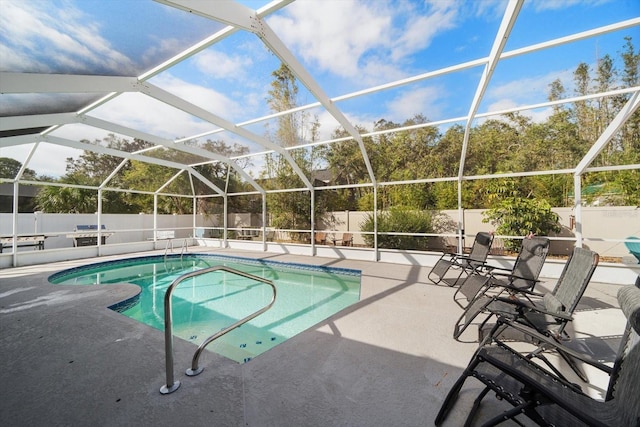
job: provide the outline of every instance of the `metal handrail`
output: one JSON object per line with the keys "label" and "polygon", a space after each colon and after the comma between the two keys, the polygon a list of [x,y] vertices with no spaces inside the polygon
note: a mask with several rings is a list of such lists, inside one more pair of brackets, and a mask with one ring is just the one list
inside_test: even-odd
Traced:
{"label": "metal handrail", "polygon": [[172,239],[168,239],[165,245],[164,258],[166,263],[166,259],[169,248],[169,244],[171,248],[171,253],[173,253],[173,243]]}
{"label": "metal handrail", "polygon": [[160,388],[160,394],[169,394],[176,390],[180,387],[180,382],[174,379],[173,360],[172,307],[171,301],[171,297],[175,288],[186,279],[216,271],[223,271],[261,282],[270,285],[273,290],[273,296],[268,305],[211,336],[201,343],[194,355],[192,361],[192,367],[185,372],[189,376],[195,376],[202,372],[204,368],[198,367],[198,362],[200,355],[206,346],[218,338],[263,313],[272,307],[276,298],[276,288],[272,281],[267,279],[244,272],[225,266],[215,266],[212,267],[187,273],[175,279],[166,291],[164,303],[165,329],[166,376],[166,384]]}
{"label": "metal handrail", "polygon": [[180,258],[182,259],[184,252],[188,252],[187,239],[184,239],[182,243],[181,248]]}

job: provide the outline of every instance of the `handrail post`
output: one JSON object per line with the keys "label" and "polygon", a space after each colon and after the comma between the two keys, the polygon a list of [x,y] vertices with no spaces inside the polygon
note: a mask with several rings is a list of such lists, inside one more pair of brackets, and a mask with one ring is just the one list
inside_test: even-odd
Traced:
{"label": "handrail post", "polygon": [[171,297],[175,288],[186,279],[219,270],[238,275],[270,285],[273,290],[273,296],[269,304],[256,312],[242,319],[230,326],[222,330],[205,340],[198,348],[193,357],[191,369],[187,370],[186,374],[190,376],[198,375],[204,368],[198,368],[198,360],[201,353],[207,345],[217,338],[238,327],[261,314],[271,308],[275,301],[276,297],[276,288],[270,280],[224,266],[215,266],[184,274],[173,281],[165,293],[164,305],[165,327],[165,349],[166,383],[160,389],[160,394],[169,394],[176,390],[180,387],[180,382],[175,380],[173,366],[174,358],[173,351],[172,310]]}
{"label": "handrail post", "polygon": [[160,392],[162,394],[168,394],[173,392],[180,387],[180,382],[174,380],[173,359],[173,344],[172,321],[172,309],[171,298],[172,288],[180,282],[174,282],[166,292],[164,302],[165,322],[165,350],[166,380],[166,384],[161,387]]}

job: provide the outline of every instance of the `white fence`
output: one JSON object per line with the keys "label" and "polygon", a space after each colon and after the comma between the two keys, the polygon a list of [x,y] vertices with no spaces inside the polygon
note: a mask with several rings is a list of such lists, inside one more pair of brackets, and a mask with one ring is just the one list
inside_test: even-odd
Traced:
{"label": "white fence", "polygon": [[[621,241],[630,236],[640,236],[640,207],[583,207],[582,212],[582,229],[584,245],[606,257],[617,257],[632,263],[635,261]],[[96,225],[98,219],[96,214],[70,214],[24,213],[17,216],[17,234],[47,234],[45,249],[73,248],[73,239],[67,236],[79,225]],[[106,239],[106,245],[146,241],[153,239],[154,215],[101,214],[101,222],[109,233],[114,233]],[[207,227],[204,237],[213,236],[210,227],[222,227],[221,215],[197,215],[194,222],[193,215],[157,215],[157,230],[172,230],[176,239],[188,238],[195,235],[194,227]],[[359,212],[341,211],[326,214],[318,223],[317,230],[332,230],[337,233],[352,232],[354,246],[364,246],[364,240],[360,230],[369,212]],[[573,239],[575,235],[572,218],[573,211],[569,208],[553,208],[560,217],[562,230],[556,237],[561,239],[552,242],[551,254],[568,254],[573,246]],[[491,231],[495,228],[490,224],[482,222],[482,210],[465,210],[463,222],[466,236],[473,236],[480,231]],[[260,214],[228,214],[228,227],[237,229],[249,227],[255,228],[262,227]],[[12,225],[13,217],[11,213],[2,213],[0,217],[0,235],[11,235],[13,231]],[[443,211],[453,223],[457,223],[458,211]],[[33,250],[33,248],[24,248],[21,250]]]}

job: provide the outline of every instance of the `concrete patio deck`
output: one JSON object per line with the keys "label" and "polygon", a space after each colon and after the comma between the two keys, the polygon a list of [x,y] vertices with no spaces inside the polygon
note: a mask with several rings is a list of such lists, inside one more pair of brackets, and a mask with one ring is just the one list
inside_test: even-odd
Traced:
{"label": "concrete patio deck", "polygon": [[[184,375],[196,346],[180,339],[175,340],[176,379],[183,384],[177,392],[162,396],[158,390],[165,382],[164,334],[106,308],[136,292],[134,285],[61,286],[48,284],[47,277],[58,270],[117,257],[106,257],[0,270],[0,352],[2,395],[0,402],[0,424],[5,426],[82,425],[119,426],[127,425],[236,426],[408,426],[431,425],[446,393],[467,364],[478,344],[455,342],[452,337],[453,324],[462,311],[452,301],[453,288],[434,285],[425,279],[430,267],[212,249],[201,251],[358,269],[362,271],[361,301],[243,365],[206,350],[200,361],[205,371],[195,378]],[[624,323],[615,298],[619,285],[591,283],[578,309],[572,327],[576,340],[570,344],[584,347],[603,360],[612,361]],[[479,385],[470,380],[445,425],[462,425]],[[583,386],[595,397],[602,396],[608,378],[589,371],[591,382]],[[503,404],[488,396],[478,419],[495,413]]]}

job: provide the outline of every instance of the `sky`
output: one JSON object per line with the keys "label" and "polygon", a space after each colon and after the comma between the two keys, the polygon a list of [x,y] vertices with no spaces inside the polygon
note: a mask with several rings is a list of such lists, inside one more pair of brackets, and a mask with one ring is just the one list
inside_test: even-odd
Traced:
{"label": "sky", "polygon": [[[372,0],[298,0],[265,18],[271,28],[329,97],[338,97],[488,56],[508,3],[501,0],[462,1]],[[149,0],[0,0],[0,70],[14,72],[65,73],[138,76],[224,27],[219,23]],[[255,34],[239,31],[152,78],[150,82],[236,124],[271,114],[266,101],[273,75],[280,63]],[[620,68],[619,56],[628,35],[640,46],[640,26],[500,61],[477,112],[482,113],[545,102],[549,83],[560,77],[569,96],[573,94],[572,73],[581,61],[593,66],[599,57],[609,54]],[[352,123],[370,130],[379,119],[401,123],[419,113],[433,121],[467,116],[483,69],[479,66],[367,95],[335,103]],[[633,0],[534,0],[525,2],[505,48],[509,51],[640,16],[640,2]],[[139,94],[124,94],[89,114],[171,139],[188,137],[216,130],[212,125]],[[78,151],[44,143],[28,164],[40,175],[60,176],[64,174],[65,158],[78,156]],[[0,115],[12,115],[26,100],[32,108],[74,106],[67,98],[0,95]],[[103,139],[106,133],[84,125],[69,125],[54,134],[77,140]],[[321,123],[320,140],[329,139],[339,123],[321,107],[307,111]],[[25,162],[30,146],[0,147],[0,157],[12,157]],[[317,99],[301,84],[298,99],[301,105],[314,103]],[[237,137],[222,131],[205,137],[247,144]],[[250,131],[263,136],[269,121],[247,126]],[[543,120],[549,113],[548,109],[525,112],[535,120]],[[252,10],[262,7],[267,1],[240,1]],[[72,94],[82,106],[87,96]],[[248,143],[252,153],[262,148]]]}

